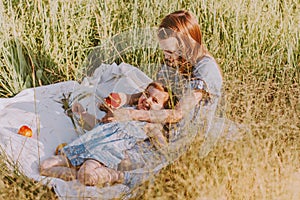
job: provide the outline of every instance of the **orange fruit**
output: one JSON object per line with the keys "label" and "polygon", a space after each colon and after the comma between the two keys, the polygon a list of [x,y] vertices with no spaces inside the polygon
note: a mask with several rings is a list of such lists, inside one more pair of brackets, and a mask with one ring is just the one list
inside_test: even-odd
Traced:
{"label": "orange fruit", "polygon": [[62,148],[68,144],[66,143],[62,143],[60,144],[56,147],[55,154],[55,155],[59,155]]}
{"label": "orange fruit", "polygon": [[32,137],[32,132],[31,128],[25,125],[24,125],[20,127],[18,131],[18,134],[28,137]]}

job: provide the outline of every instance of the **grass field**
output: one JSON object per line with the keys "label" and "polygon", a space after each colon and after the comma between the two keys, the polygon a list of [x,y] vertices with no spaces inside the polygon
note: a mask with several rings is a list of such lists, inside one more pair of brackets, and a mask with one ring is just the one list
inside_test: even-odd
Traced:
{"label": "grass field", "polygon": [[[184,1],[166,0],[134,1],[108,0],[104,1],[88,0],[51,0],[47,1],[37,0],[0,0],[0,97],[11,97],[27,87],[34,87],[69,80],[81,80],[85,60],[94,47],[104,44],[110,37],[128,30],[150,27],[156,27],[166,14],[179,9],[191,10],[197,17],[201,26],[206,46],[218,61],[223,72],[226,103],[225,111],[228,118],[237,122],[247,124],[251,129],[244,134],[243,139],[233,142],[220,141],[209,155],[202,159],[198,158],[199,142],[195,141],[186,154],[173,164],[162,170],[155,180],[155,184],[146,183],[142,185],[143,191],[139,198],[144,199],[285,199],[300,199],[299,185],[300,181],[300,143],[300,2],[296,0],[239,0],[235,1],[215,0]],[[16,171],[8,171],[2,157],[0,179],[0,199],[55,199],[55,195],[50,189],[32,181]],[[125,61],[139,67],[151,76],[156,69],[150,68],[147,63],[159,60],[159,53],[155,55],[139,52],[136,56],[128,53],[117,61]]]}

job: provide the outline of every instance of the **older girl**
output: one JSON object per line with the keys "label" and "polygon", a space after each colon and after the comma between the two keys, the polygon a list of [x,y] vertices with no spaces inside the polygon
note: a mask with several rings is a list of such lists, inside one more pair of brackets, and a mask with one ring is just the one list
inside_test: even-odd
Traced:
{"label": "older girl", "polygon": [[[136,145],[132,148],[126,151],[127,157],[125,171],[121,164],[118,170],[123,174],[124,178],[123,183],[133,187],[155,173],[181,155],[194,138],[196,134],[203,133],[206,138],[207,143],[213,141],[217,138],[221,131],[221,127],[216,127],[214,121],[215,113],[221,93],[222,81],[222,77],[220,69],[215,60],[205,47],[203,43],[201,30],[197,20],[189,11],[180,10],[167,15],[162,21],[158,29],[158,37],[161,49],[163,50],[165,62],[158,74],[158,80],[162,82],[176,94],[179,100],[174,109],[152,110],[131,110],[123,108],[116,111],[110,120],[135,120],[156,123],[166,123],[171,124],[170,128],[168,148],[163,151],[153,148],[149,142],[144,142],[142,146]],[[89,177],[89,172],[85,174]]]}
{"label": "older girl", "polygon": [[134,145],[129,149],[124,152],[126,156],[119,164],[117,168],[113,169],[98,163],[90,163],[90,165],[82,165],[80,169],[80,174],[79,178],[83,184],[90,185],[96,185],[100,183],[106,183],[111,184],[115,182],[119,182],[127,185],[133,187],[140,183],[180,156],[184,151],[196,134],[203,132],[206,137],[210,137],[217,134],[218,130],[212,127],[215,112],[221,92],[222,82],[222,78],[220,70],[215,60],[209,53],[203,44],[201,31],[197,19],[188,11],[181,10],[171,13],[164,18],[161,23],[158,30],[158,37],[160,45],[164,53],[165,63],[160,70],[158,74],[158,80],[161,81],[175,93],[179,100],[174,109],[152,110],[135,110],[123,108],[116,110],[111,117],[106,118],[107,121],[130,121],[134,120],[155,123],[162,123],[170,124],[169,131],[169,143],[166,148],[159,150],[152,145],[150,141],[145,141]]}

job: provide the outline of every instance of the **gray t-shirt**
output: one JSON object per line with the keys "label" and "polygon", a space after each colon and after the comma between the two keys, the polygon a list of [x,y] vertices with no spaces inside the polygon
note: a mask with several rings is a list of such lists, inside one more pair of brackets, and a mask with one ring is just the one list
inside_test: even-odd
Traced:
{"label": "gray t-shirt", "polygon": [[171,88],[173,92],[179,99],[187,96],[190,91],[197,90],[203,90],[207,92],[210,98],[201,100],[197,106],[190,111],[190,115],[186,117],[177,124],[173,128],[171,136],[174,137],[170,140],[176,140],[179,138],[184,137],[187,133],[182,131],[189,125],[189,129],[194,129],[195,134],[197,133],[199,128],[203,129],[206,137],[210,127],[215,114],[218,102],[221,95],[222,83],[222,78],[221,73],[217,64],[213,58],[206,56],[197,63],[193,70],[191,77],[183,77],[176,69],[163,65],[157,76],[157,80],[161,82],[166,86]]}

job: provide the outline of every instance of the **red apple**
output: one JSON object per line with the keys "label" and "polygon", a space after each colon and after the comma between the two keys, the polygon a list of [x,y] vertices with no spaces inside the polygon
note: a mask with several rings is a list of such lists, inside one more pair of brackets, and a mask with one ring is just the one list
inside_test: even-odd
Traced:
{"label": "red apple", "polygon": [[105,101],[108,106],[112,108],[116,108],[120,107],[121,103],[121,98],[119,94],[117,93],[111,93],[106,99],[105,97]]}
{"label": "red apple", "polygon": [[24,125],[20,127],[18,131],[18,134],[28,137],[32,137],[32,132],[31,128],[25,125]]}

